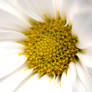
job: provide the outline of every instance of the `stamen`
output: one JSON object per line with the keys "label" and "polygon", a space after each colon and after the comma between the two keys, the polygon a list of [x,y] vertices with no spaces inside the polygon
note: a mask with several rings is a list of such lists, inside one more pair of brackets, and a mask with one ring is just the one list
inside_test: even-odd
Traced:
{"label": "stamen", "polygon": [[61,19],[60,13],[58,9],[57,12],[57,19]]}
{"label": "stamen", "polygon": [[44,20],[48,22],[51,22],[51,20],[46,14],[42,15],[44,16]]}
{"label": "stamen", "polygon": [[50,78],[49,80],[50,84],[52,80]]}
{"label": "stamen", "polygon": [[26,62],[29,64],[27,65],[30,70],[32,67],[34,72],[39,74],[40,76],[41,77],[45,75],[49,75],[48,76],[53,78],[54,76],[59,78],[60,81],[62,76],[63,72],[67,72],[70,62],[74,62],[75,63],[79,61],[78,58],[77,53],[81,51],[81,49],[77,48],[78,38],[78,37],[72,34],[72,25],[70,24],[66,24],[67,22],[66,18],[64,19],[61,18],[59,11],[57,11],[57,18],[51,18],[46,15],[46,13],[44,16],[45,18],[44,22],[35,21],[35,25],[31,25],[33,26],[29,28],[31,29],[28,31],[23,32],[23,34],[25,34],[27,38],[27,39],[23,40],[25,41],[19,42],[24,45],[24,52],[22,54],[26,56],[27,58]]}
{"label": "stamen", "polygon": [[59,85],[61,88],[61,83]]}

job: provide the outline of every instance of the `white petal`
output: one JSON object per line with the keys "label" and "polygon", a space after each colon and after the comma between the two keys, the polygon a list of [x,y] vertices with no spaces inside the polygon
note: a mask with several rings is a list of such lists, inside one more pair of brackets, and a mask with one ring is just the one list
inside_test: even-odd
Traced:
{"label": "white petal", "polygon": [[92,3],[92,0],[89,0],[90,3]]}
{"label": "white petal", "polygon": [[[25,79],[28,75],[32,73],[32,70],[23,71],[25,70],[23,69],[19,71],[10,77],[5,80],[6,81],[1,82],[0,90],[2,86],[3,87],[2,92],[8,92],[6,91],[10,92],[14,92],[14,89]],[[4,90],[4,88],[5,88],[5,89]]]}
{"label": "white petal", "polygon": [[73,82],[73,91],[71,92],[89,92],[87,91],[86,91],[84,86],[78,78],[75,82],[74,84]]}
{"label": "white petal", "polygon": [[0,45],[0,57],[1,55],[0,60],[0,79],[4,76],[12,72],[17,68],[23,64],[26,58],[23,56],[19,56],[18,53],[21,53],[23,51],[22,48],[23,46],[20,45],[16,43],[10,42],[1,42]]}
{"label": "white petal", "polygon": [[12,55],[10,56],[2,56],[0,59],[0,79],[2,79],[2,77],[6,76],[15,70],[23,64],[25,60],[25,57],[24,56]]}
{"label": "white petal", "polygon": [[[28,90],[28,91],[37,92],[38,91],[43,92],[44,89],[44,92],[48,92],[46,91],[50,92],[48,91],[58,92],[56,91],[61,92],[61,91],[64,92],[68,92],[66,91],[71,92],[69,89],[70,89],[69,85],[67,90],[66,86],[65,84],[65,88],[63,87],[58,86],[60,85],[56,85],[52,83],[49,83],[49,78],[46,76],[45,76],[38,80],[38,75],[34,75],[34,76],[28,78],[28,80],[24,83],[25,84],[21,86],[21,88],[16,91],[17,92],[24,92]],[[16,85],[17,87],[19,83],[25,79],[28,75],[32,73],[32,71],[30,70],[25,71],[25,73],[23,70],[19,71],[16,75],[14,75],[10,78],[8,78],[3,84],[2,82],[3,86],[0,86],[7,89],[3,89],[2,88],[3,92],[8,92],[6,91],[11,92],[15,92],[14,90],[15,87],[16,89]],[[15,79],[16,76],[16,81]]]}
{"label": "white petal", "polygon": [[[55,16],[55,9],[54,11],[55,7],[54,5],[55,5],[54,1],[56,0],[17,0],[17,1],[19,4],[24,10],[27,14],[34,18],[35,15],[34,14],[38,15],[36,17],[38,16],[42,18],[44,14],[50,15],[51,16]],[[34,16],[32,16],[33,13]]]}
{"label": "white petal", "polygon": [[44,92],[53,92],[51,91],[56,92],[62,92],[60,91],[64,92],[68,92],[66,91],[71,92],[69,89],[71,88],[69,88],[67,89],[65,85],[63,86],[63,83],[62,86],[64,87],[60,87],[59,87],[58,83],[56,86],[55,84],[51,82],[50,84],[49,82],[49,78],[46,76],[45,76],[38,80],[37,77],[38,76],[35,76],[33,77],[26,83],[25,84],[18,92],[25,92],[27,90],[31,91],[36,92],[38,91],[39,92],[39,91],[42,92],[43,92],[44,89]]}
{"label": "white petal", "polygon": [[84,86],[87,91],[88,92],[92,92],[92,78],[83,66],[81,66],[78,62],[76,65],[78,76],[80,80]]}
{"label": "white petal", "polygon": [[0,7],[1,9],[6,11],[10,13],[11,14],[15,15],[16,16],[24,22],[29,25],[31,24],[29,22],[28,24],[28,19],[29,17],[24,13],[22,13],[24,12],[20,10],[20,8],[15,1],[16,0],[13,0],[13,2],[10,0],[4,0],[1,4],[0,2]]}
{"label": "white petal", "polygon": [[65,72],[62,74],[61,84],[65,84],[66,82],[65,81],[67,78],[67,76]]}
{"label": "white petal", "polygon": [[88,73],[89,71],[90,76],[92,76],[92,68],[87,67]]}
{"label": "white petal", "polygon": [[[91,13],[92,8],[92,4],[87,3],[89,2],[84,1],[84,2],[79,3],[77,7],[79,7],[78,10],[78,12],[77,12],[72,16],[71,21],[73,25],[73,30],[72,28],[73,33],[74,33],[78,36],[79,40],[79,42],[78,47],[83,48],[84,48],[88,47],[92,45],[92,38],[91,33],[92,35],[92,29],[91,31],[92,27],[92,11]],[[85,8],[82,8],[83,7]]]}
{"label": "white petal", "polygon": [[92,12],[91,11],[89,12],[85,12],[78,14],[77,13],[75,17],[74,15],[73,28],[73,32],[74,30],[79,39],[80,44],[79,45],[80,48],[84,48],[92,46],[92,34],[91,36],[92,32]]}
{"label": "white petal", "polygon": [[21,33],[15,31],[9,30],[0,30],[0,41],[18,41],[22,40],[26,38],[26,36]]}
{"label": "white petal", "polygon": [[57,0],[57,5],[56,3],[57,7],[57,11],[58,9],[61,13],[61,16],[69,17],[68,18],[67,20],[69,20],[70,16],[77,12],[77,0]]}
{"label": "white petal", "polygon": [[[91,42],[92,38],[92,35],[91,37],[92,31],[92,11],[91,13],[92,9],[92,4],[90,3],[86,0],[67,0],[69,1],[65,0],[59,0],[59,5],[58,3],[59,7],[59,10],[63,12],[60,13],[65,13],[65,14],[67,17],[68,22],[72,23],[73,27],[73,30],[72,28],[73,33],[77,35],[79,37],[79,41],[80,41],[78,45],[78,47],[83,48],[87,47],[92,45],[92,40]],[[57,0],[57,4],[58,2],[58,0]]]}
{"label": "white petal", "polygon": [[91,47],[87,49],[86,48],[85,53],[78,53],[78,56],[82,64],[88,67],[92,68],[92,47]]}
{"label": "white petal", "polygon": [[0,9],[0,29],[9,29],[17,31],[22,31],[28,27],[29,25],[24,23],[22,20],[11,14],[7,12]]}
{"label": "white petal", "polygon": [[[44,89],[44,92],[50,91],[57,92],[55,91],[62,92],[60,91],[64,92],[68,92],[66,91],[71,92],[71,88],[68,82],[64,82],[64,83],[60,85],[62,85],[60,88],[59,84],[55,85],[54,81],[50,83],[49,82],[49,78],[46,76],[45,76],[38,80],[38,75],[35,75],[31,77],[28,77],[27,81],[23,84],[25,85],[19,86],[22,87],[17,90],[12,92],[25,92],[26,90],[36,92],[38,91],[43,92]],[[12,83],[13,84],[17,83],[15,84],[18,85],[18,84],[21,80],[25,80],[23,78],[27,75],[26,71],[25,73],[23,72],[21,73],[20,71],[21,74],[18,73],[16,77],[16,81],[14,82],[16,83],[13,83],[14,81],[13,79]],[[31,72],[32,71],[28,70],[29,74],[31,74]],[[66,78],[63,79],[65,79],[67,78],[64,76],[62,76]],[[9,81],[10,82],[11,84],[11,81]],[[8,88],[10,88],[9,86]],[[64,84],[66,85],[63,85]],[[41,89],[43,90],[40,90]]]}
{"label": "white petal", "polygon": [[[58,8],[61,12],[62,10],[62,14],[64,12],[68,18],[68,21],[70,19],[71,20],[73,16],[77,13],[79,13],[81,9],[83,10],[87,10],[89,6],[90,9],[92,7],[92,3],[91,5],[87,0],[67,0],[69,1],[65,0],[64,1],[62,0],[57,0],[57,10]],[[82,7],[83,7],[83,8],[82,9]]]}
{"label": "white petal", "polygon": [[15,55],[19,53],[22,53],[23,49],[23,45],[17,43],[6,41],[1,41],[0,44],[0,56],[5,56],[9,55],[7,56]]}
{"label": "white petal", "polygon": [[76,75],[77,71],[76,73],[76,67],[74,63],[71,63],[70,62],[69,67],[68,71],[67,76],[69,79],[69,81],[70,79],[73,84],[76,80],[77,74]]}

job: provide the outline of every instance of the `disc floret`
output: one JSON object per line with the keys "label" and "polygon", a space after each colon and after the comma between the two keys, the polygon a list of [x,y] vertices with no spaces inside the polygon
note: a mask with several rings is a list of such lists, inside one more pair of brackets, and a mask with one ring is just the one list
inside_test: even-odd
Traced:
{"label": "disc floret", "polygon": [[32,27],[28,28],[31,30],[23,32],[23,33],[28,38],[21,42],[24,46],[24,51],[25,52],[21,53],[27,57],[26,63],[27,62],[29,70],[30,69],[32,68],[35,73],[39,73],[41,77],[42,76],[46,74],[50,77],[54,77],[55,76],[61,78],[63,72],[67,72],[69,65],[72,62],[76,63],[77,62],[76,57],[78,55],[76,55],[80,50],[81,49],[77,48],[78,38],[72,34],[72,25],[68,24],[66,24],[66,19],[62,19],[58,12],[57,17],[58,18],[50,18],[46,16],[44,22],[34,21],[36,22],[32,24]]}

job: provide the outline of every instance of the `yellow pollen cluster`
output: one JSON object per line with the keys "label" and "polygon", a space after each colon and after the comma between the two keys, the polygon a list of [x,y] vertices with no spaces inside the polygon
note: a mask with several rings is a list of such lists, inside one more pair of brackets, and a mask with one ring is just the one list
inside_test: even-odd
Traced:
{"label": "yellow pollen cluster", "polygon": [[69,65],[70,62],[77,62],[77,58],[76,54],[81,50],[75,46],[78,42],[78,38],[76,36],[72,35],[72,25],[68,24],[66,24],[66,19],[62,19],[59,14],[57,14],[57,18],[50,18],[46,16],[45,17],[45,21],[43,22],[35,21],[29,31],[26,31],[22,34],[26,34],[24,35],[28,38],[21,42],[24,46],[24,51],[25,52],[21,53],[27,57],[26,63],[27,62],[29,70],[30,69],[34,69],[32,70],[36,73],[39,73],[40,76],[47,75],[50,77],[57,77],[61,78],[63,72],[67,72]]}

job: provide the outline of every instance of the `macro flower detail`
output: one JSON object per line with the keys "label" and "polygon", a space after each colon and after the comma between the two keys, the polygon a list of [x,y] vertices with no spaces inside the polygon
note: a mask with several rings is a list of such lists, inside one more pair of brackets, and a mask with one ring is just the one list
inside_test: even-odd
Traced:
{"label": "macro flower detail", "polygon": [[[92,2],[89,0],[14,0],[12,3],[12,0],[4,0],[0,5],[0,60],[0,89],[4,91],[1,92],[7,92],[8,89],[9,91],[10,92],[23,92],[28,91],[26,92],[32,91],[34,92],[41,91],[43,92],[42,88],[47,90],[43,90],[46,92],[48,91],[61,92],[91,92],[92,90],[92,56],[92,12],[91,14],[92,6]],[[13,82],[13,81],[15,81],[16,87]],[[13,80],[11,78],[14,76]],[[28,83],[27,87],[25,85]],[[35,78],[39,78],[39,80],[37,79]],[[14,86],[14,88],[11,87]],[[49,79],[49,84],[48,82]],[[5,88],[7,89],[2,89]]]}
{"label": "macro flower detail", "polygon": [[[78,42],[78,38],[76,36],[72,35],[72,25],[68,24],[66,24],[67,19],[62,19],[60,16],[59,12],[58,10],[56,19],[47,17],[45,14],[44,18],[45,20],[44,22],[34,21],[32,24],[31,22],[32,26],[33,27],[29,27],[29,31],[22,32],[28,37],[26,39],[20,42],[21,43],[24,45],[24,49],[23,56],[24,54],[27,58],[26,62],[28,63],[28,69],[34,68],[33,69],[33,71],[40,74],[40,77],[46,74],[50,77],[54,77],[55,74],[55,77],[59,77],[59,79],[61,79],[63,72],[67,72],[70,62],[75,62],[73,63],[79,62],[78,60],[78,56],[76,54],[81,51],[80,49],[76,47],[76,45]],[[21,52],[20,54],[22,54]]]}

